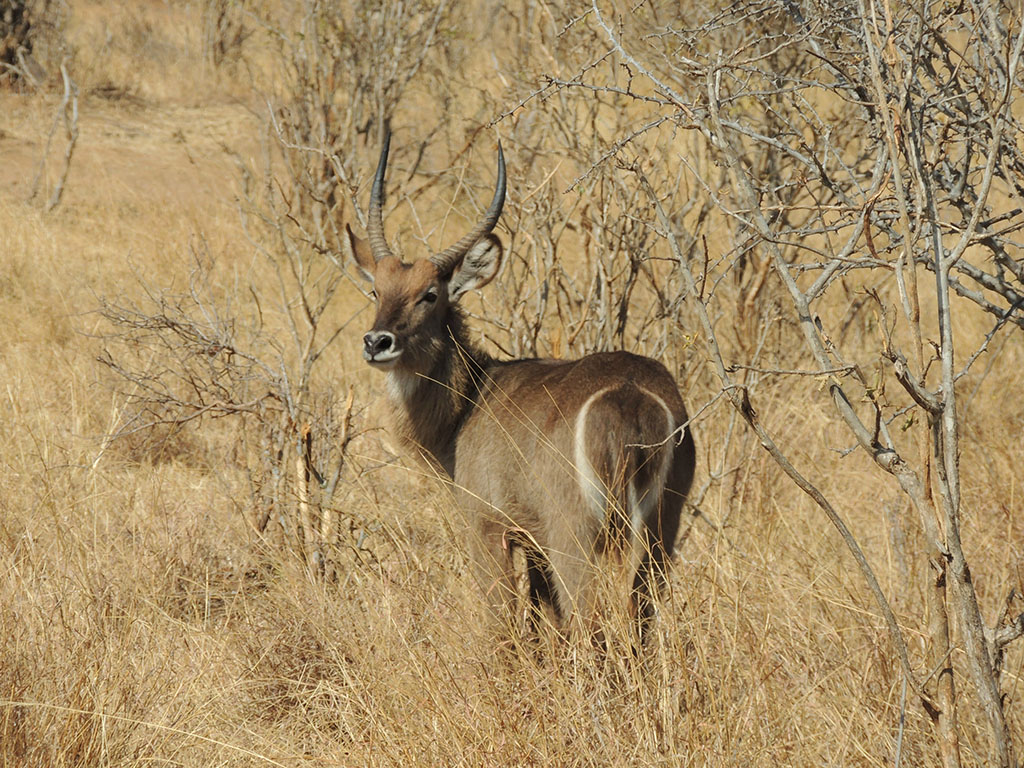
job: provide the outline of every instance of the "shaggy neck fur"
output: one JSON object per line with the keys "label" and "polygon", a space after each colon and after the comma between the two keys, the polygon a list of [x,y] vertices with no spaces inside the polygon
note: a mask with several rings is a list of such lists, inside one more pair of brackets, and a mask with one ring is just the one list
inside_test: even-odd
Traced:
{"label": "shaggy neck fur", "polygon": [[450,476],[454,476],[456,438],[467,413],[474,405],[487,370],[493,362],[491,358],[473,346],[467,336],[462,313],[453,306],[446,334],[432,341],[428,350],[423,350],[411,366],[392,370],[388,375],[388,389],[391,400],[397,407],[393,416],[395,431],[406,446],[424,454]]}

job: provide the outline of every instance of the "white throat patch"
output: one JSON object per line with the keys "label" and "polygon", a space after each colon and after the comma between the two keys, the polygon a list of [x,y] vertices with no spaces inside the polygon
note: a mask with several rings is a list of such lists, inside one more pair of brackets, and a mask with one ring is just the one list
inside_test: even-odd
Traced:
{"label": "white throat patch", "polygon": [[412,400],[421,382],[418,374],[395,370],[387,372],[387,389],[391,399],[404,403]]}

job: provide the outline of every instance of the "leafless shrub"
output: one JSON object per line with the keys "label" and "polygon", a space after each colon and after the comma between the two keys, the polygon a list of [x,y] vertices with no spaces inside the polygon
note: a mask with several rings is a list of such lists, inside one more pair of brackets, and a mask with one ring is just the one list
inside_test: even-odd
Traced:
{"label": "leafless shrub", "polygon": [[[261,534],[273,519],[276,533],[292,548],[324,566],[322,548],[335,542],[337,508],[335,494],[352,432],[353,398],[340,399],[327,389],[315,389],[308,380],[295,382],[277,338],[264,327],[257,304],[238,308],[223,303],[211,290],[211,263],[196,250],[187,292],[156,291],[140,276],[138,300],[101,300],[101,312],[116,330],[107,339],[100,360],[128,384],[123,394],[130,404],[113,437],[151,440],[162,434],[172,436],[190,425],[228,418],[238,421],[238,439],[228,460],[248,473],[252,498],[253,524]],[[318,438],[314,451],[313,428]]]}
{"label": "leafless shrub", "polygon": [[321,571],[326,567],[325,558],[353,528],[341,510],[344,486],[339,484],[357,409],[352,392],[334,392],[326,360],[351,318],[341,317],[334,302],[346,279],[339,238],[345,193],[358,185],[351,170],[358,154],[357,137],[385,124],[404,90],[444,40],[438,33],[447,8],[427,3],[345,8],[310,0],[290,14],[291,6],[273,5],[250,17],[272,41],[279,73],[267,95],[262,161],[256,166],[236,155],[241,182],[240,215],[254,258],[248,279],[238,294],[225,296],[216,291],[211,262],[201,245],[194,249],[187,291],[174,293],[140,279],[138,300],[104,300],[100,310],[115,329],[100,360],[126,381],[132,416],[118,431],[147,430],[158,424],[180,426],[231,417],[239,425],[232,460],[248,474],[253,528],[281,540]]}
{"label": "leafless shrub", "polygon": [[[957,394],[997,335],[1024,324],[1024,276],[1018,256],[1024,213],[1016,201],[1024,187],[1024,159],[1015,137],[1021,128],[1011,107],[1024,85],[1020,67],[1024,30],[1007,5],[983,2],[922,8],[865,1],[811,5],[748,3],[692,8],[684,21],[647,4],[616,12],[593,5],[577,18],[568,18],[562,35],[575,41],[601,39],[601,53],[520,98],[544,106],[580,93],[590,106],[573,105],[574,113],[601,115],[587,154],[595,167],[574,183],[587,185],[586,205],[609,200],[596,187],[625,190],[614,199],[612,237],[602,248],[624,246],[601,271],[618,277],[618,296],[628,312],[636,256],[650,267],[651,232],[665,237],[676,267],[651,285],[668,328],[697,319],[722,393],[789,477],[812,498],[846,541],[885,621],[900,675],[927,718],[945,766],[961,765],[960,737],[972,726],[988,729],[987,761],[1000,767],[1017,765],[997,657],[1021,632],[1022,619],[1007,613],[1001,626],[986,626],[961,540],[960,451]],[[843,519],[840,503],[826,497],[793,461],[761,422],[758,394],[779,377],[818,376],[851,438],[900,489],[919,520],[916,576],[924,581],[927,607],[918,618],[928,641],[921,657],[913,655],[867,554]],[[975,316],[971,307],[991,317],[988,333],[958,358],[954,316]],[[608,344],[620,326],[612,311],[599,341]],[[966,669],[953,664],[953,648],[963,645]]]}
{"label": "leafless shrub", "polygon": [[[325,257],[338,267],[344,198],[358,186],[356,169],[363,170],[357,137],[362,136],[374,149],[409,83],[443,51],[447,5],[422,2],[371,4],[341,8],[316,0],[306,0],[291,19],[266,15],[261,20],[276,49],[276,58],[285,77],[283,87],[267,96],[267,134],[270,145],[263,168],[244,168],[246,215],[265,226],[275,246],[292,259],[301,258],[298,249],[307,249],[311,258]],[[365,224],[361,211],[356,207],[353,218]]]}

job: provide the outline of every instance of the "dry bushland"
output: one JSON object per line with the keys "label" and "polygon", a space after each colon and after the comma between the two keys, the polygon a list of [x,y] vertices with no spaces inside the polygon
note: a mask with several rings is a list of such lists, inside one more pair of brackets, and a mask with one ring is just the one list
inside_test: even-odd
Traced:
{"label": "dry bushland", "polygon": [[[623,5],[364,3],[78,2],[62,4],[56,43],[78,95],[77,142],[67,174],[46,139],[66,92],[58,68],[37,89],[0,88],[0,554],[0,765],[909,765],[1011,765],[1022,753],[1024,522],[1015,470],[1023,463],[1021,209],[1019,10],[1003,4]],[[383,387],[358,354],[370,302],[340,250],[340,227],[359,227],[384,125],[394,132],[386,229],[396,249],[410,259],[451,244],[490,200],[496,132],[509,160],[509,196],[500,225],[510,259],[496,285],[469,303],[480,342],[505,354],[570,356],[618,346],[661,358],[680,378],[698,442],[698,478],[654,641],[641,660],[614,642],[605,653],[543,634],[494,647],[466,567],[459,516],[444,489],[418,465],[394,453],[379,426]]]}

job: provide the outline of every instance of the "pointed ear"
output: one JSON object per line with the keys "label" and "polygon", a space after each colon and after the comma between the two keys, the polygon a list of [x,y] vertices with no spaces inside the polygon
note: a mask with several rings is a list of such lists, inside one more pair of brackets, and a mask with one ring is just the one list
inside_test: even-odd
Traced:
{"label": "pointed ear", "polygon": [[489,234],[471,247],[453,273],[448,285],[449,301],[456,302],[467,292],[483,287],[496,276],[502,263],[503,245],[497,236]]}
{"label": "pointed ear", "polygon": [[347,222],[345,228],[346,232],[342,239],[342,246],[345,254],[354,261],[362,277],[370,282],[374,280],[376,265],[369,243],[355,235]]}

